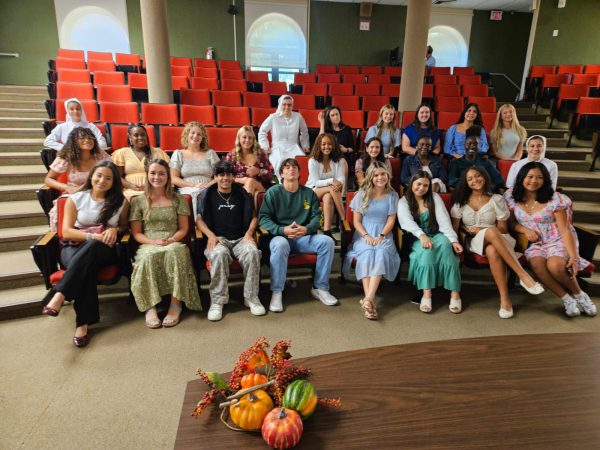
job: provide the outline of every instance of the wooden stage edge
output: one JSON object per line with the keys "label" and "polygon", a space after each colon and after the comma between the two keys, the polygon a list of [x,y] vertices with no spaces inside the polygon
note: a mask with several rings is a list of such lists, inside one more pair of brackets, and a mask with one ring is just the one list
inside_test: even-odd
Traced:
{"label": "wooden stage edge", "polygon": [[[298,359],[293,363],[311,368],[313,372],[310,378],[320,396],[342,398],[342,408],[329,410],[318,409],[305,423],[304,434],[296,449],[491,449],[600,449],[600,333],[574,333],[488,337],[418,343],[356,350]],[[188,382],[175,444],[175,449],[268,449],[259,434],[229,431],[220,423],[217,408],[212,405],[199,419],[190,416],[205,391],[205,384],[200,379]]]}

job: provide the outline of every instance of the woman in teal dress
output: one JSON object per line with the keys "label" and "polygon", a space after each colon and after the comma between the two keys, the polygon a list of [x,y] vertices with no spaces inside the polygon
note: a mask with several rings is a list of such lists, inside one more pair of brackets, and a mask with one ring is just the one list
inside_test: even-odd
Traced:
{"label": "woman in teal dress", "polygon": [[[186,201],[181,195],[173,192],[168,163],[160,159],[153,159],[148,165],[144,194],[133,199],[130,215],[131,229],[133,237],[140,245],[136,254],[131,282],[131,289],[139,310],[146,312],[146,324],[149,328],[172,327],[178,324],[182,308],[182,302],[186,303],[187,309],[200,310],[201,306],[194,272],[188,247],[182,242],[188,234],[188,218],[190,210]],[[155,307],[161,300],[161,296],[171,294],[171,303],[167,314],[161,323]]]}
{"label": "woman in teal dress", "polygon": [[412,245],[412,249],[409,259],[409,269],[408,278],[423,294],[420,305],[420,310],[427,313],[431,311],[432,289],[439,286],[451,291],[449,310],[454,313],[460,313],[462,309],[460,294],[461,280],[458,254],[462,253],[463,249],[452,226],[448,212],[441,197],[431,189],[431,177],[427,172],[419,170],[410,179],[405,196],[398,203],[398,218],[402,229],[414,235],[417,239]]}

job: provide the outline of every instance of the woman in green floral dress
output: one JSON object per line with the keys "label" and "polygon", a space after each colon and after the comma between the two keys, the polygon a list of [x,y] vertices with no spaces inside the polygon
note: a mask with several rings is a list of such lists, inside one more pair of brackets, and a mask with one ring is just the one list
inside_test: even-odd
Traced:
{"label": "woman in green floral dress", "polygon": [[[193,310],[201,310],[201,305],[189,250],[183,241],[188,233],[188,218],[190,210],[186,201],[181,195],[173,192],[168,164],[164,160],[153,159],[147,167],[147,175],[144,194],[133,198],[130,214],[131,230],[134,238],[140,245],[136,254],[131,282],[131,289],[139,310],[146,312],[146,324],[149,328],[172,327],[178,324],[182,308],[182,302],[186,303],[187,308]],[[161,300],[162,295],[171,294],[171,303],[167,314],[161,323],[155,307]]]}

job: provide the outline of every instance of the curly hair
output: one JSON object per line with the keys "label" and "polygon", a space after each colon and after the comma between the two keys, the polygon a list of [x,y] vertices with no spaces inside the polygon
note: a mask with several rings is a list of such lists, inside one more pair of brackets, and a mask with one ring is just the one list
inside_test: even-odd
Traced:
{"label": "curly hair", "polygon": [[236,135],[234,147],[231,152],[234,160],[237,161],[241,161],[243,153],[241,143],[241,138],[242,134],[246,132],[251,134],[253,138],[254,142],[252,152],[256,157],[259,161],[260,156],[263,151],[258,143],[254,132],[251,126],[246,125],[241,127],[238,131]]}
{"label": "curly hair", "polygon": [[544,180],[543,184],[536,193],[536,201],[539,203],[546,203],[552,199],[554,192],[551,177],[548,170],[545,165],[539,162],[533,161],[524,165],[519,171],[516,177],[516,180],[512,191],[512,195],[515,201],[521,203],[525,201],[525,189],[523,185],[525,179],[529,172],[530,171],[536,169],[540,170]]}
{"label": "curly hair", "polygon": [[439,232],[439,226],[436,218],[434,201],[432,187],[432,179],[428,172],[421,170],[419,170],[413,174],[410,179],[405,194],[410,211],[415,222],[419,223],[419,205],[416,197],[412,190],[412,186],[415,181],[422,178],[425,178],[429,180],[429,187],[427,191],[423,196],[423,201],[429,212],[429,217],[428,221],[429,229],[429,233],[432,234]]}
{"label": "curly hair", "polygon": [[475,171],[481,175],[484,179],[484,185],[483,190],[486,195],[491,196],[493,195],[493,187],[490,176],[484,168],[477,166],[472,166],[463,173],[459,182],[453,194],[453,203],[458,203],[461,207],[467,204],[472,193],[472,189],[468,185],[467,180],[467,176],[470,171]]}
{"label": "curly hair", "polygon": [[[383,145],[381,140],[377,137],[372,137],[374,138],[369,139],[366,144],[367,149],[371,142],[376,141],[380,144],[380,151],[375,160],[380,162],[385,163],[385,156],[383,152]],[[363,171],[366,172],[371,163],[371,157],[366,150],[361,153],[360,157],[359,157],[362,162]]]}
{"label": "curly hair", "polygon": [[82,127],[76,127],[70,132],[66,141],[62,149],[57,154],[57,156],[65,160],[73,167],[77,167],[81,159],[81,150],[78,143],[78,139],[86,137],[92,139],[94,143],[94,146],[90,152],[91,157],[96,158],[101,152],[101,150],[94,134],[90,129]]}
{"label": "curly hair", "polygon": [[420,109],[425,107],[429,109],[430,113],[430,116],[428,120],[425,124],[427,129],[432,133],[435,129],[434,116],[432,108],[430,104],[426,103],[421,103],[417,108],[415,112],[415,116],[412,123],[418,131],[422,128],[418,116]]}
{"label": "curly hair", "polygon": [[99,224],[106,226],[110,220],[123,204],[125,198],[123,191],[121,178],[115,164],[110,159],[98,162],[91,171],[82,189],[83,191],[88,190],[93,190],[92,179],[96,171],[101,168],[108,168],[112,173],[112,187],[106,192],[103,206],[102,207],[97,220]]}
{"label": "curly hair", "polygon": [[376,161],[371,164],[371,165],[366,171],[365,180],[361,188],[363,192],[363,196],[360,210],[361,214],[365,212],[368,206],[369,201],[372,197],[374,188],[374,184],[373,180],[377,169],[384,169],[388,175],[388,179],[384,188],[385,194],[393,191],[391,184],[391,180],[392,176],[388,169],[387,165],[384,162]]}
{"label": "curly hair", "polygon": [[200,145],[200,149],[205,152],[208,148],[208,141],[207,132],[205,126],[200,123],[196,121],[193,121],[186,124],[182,132],[181,139],[181,144],[183,149],[188,148],[188,138],[192,128],[196,127],[200,128],[202,137]]}
{"label": "curly hair", "polygon": [[456,123],[456,124],[460,124],[464,122],[465,120],[465,115],[469,108],[474,107],[476,110],[476,115],[475,119],[473,123],[478,126],[482,128],[484,128],[481,111],[477,103],[468,103],[463,110],[459,118]]}
{"label": "curly hair", "polygon": [[391,122],[389,126],[389,131],[393,141],[394,132],[396,132],[395,119],[396,110],[394,106],[390,104],[387,104],[382,106],[379,112],[378,119],[375,125],[377,130],[376,135],[377,138],[380,138],[383,131],[383,114],[386,110],[390,110],[394,111],[394,117]]}
{"label": "curly hair", "polygon": [[323,162],[323,154],[321,150],[321,144],[323,139],[327,138],[331,141],[332,145],[332,151],[330,152],[329,159],[335,162],[338,162],[342,156],[337,141],[334,136],[328,133],[321,133],[316,139],[309,157],[313,158],[319,162]]}

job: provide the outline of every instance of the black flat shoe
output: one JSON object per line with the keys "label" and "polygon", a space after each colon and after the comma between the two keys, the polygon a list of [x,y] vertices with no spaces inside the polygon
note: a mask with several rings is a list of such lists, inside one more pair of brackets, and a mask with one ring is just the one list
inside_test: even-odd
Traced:
{"label": "black flat shoe", "polygon": [[80,337],[74,336],[73,338],[73,342],[76,347],[81,348],[87,346],[90,340],[89,335],[90,334],[86,334],[86,335]]}

